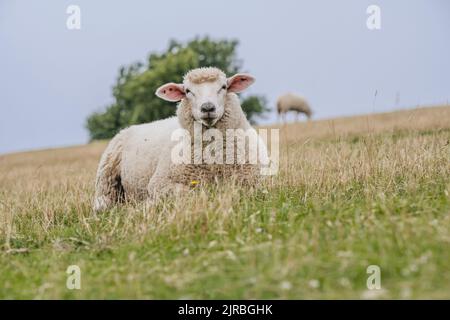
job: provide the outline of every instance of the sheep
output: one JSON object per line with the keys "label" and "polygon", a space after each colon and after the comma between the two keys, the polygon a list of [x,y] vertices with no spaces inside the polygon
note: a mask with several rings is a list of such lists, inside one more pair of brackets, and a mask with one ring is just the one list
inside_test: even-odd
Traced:
{"label": "sheep", "polygon": [[[118,203],[132,199],[143,200],[152,205],[163,196],[188,191],[196,184],[216,181],[228,177],[236,177],[237,181],[244,183],[258,183],[261,163],[237,163],[236,159],[247,150],[249,154],[257,149],[258,157],[267,161],[267,149],[263,141],[258,136],[256,145],[249,146],[245,143],[245,150],[238,149],[226,150],[227,154],[236,155],[232,163],[219,164],[213,163],[196,163],[191,151],[188,156],[190,162],[182,163],[173,161],[173,150],[178,144],[172,138],[173,133],[180,129],[194,137],[196,128],[201,130],[214,129],[225,137],[229,129],[236,129],[236,140],[249,133],[256,133],[243,113],[237,93],[242,92],[255,81],[254,77],[248,74],[239,73],[229,78],[220,69],[209,67],[190,70],[183,78],[183,83],[167,83],[158,88],[155,94],[166,101],[178,102],[176,116],[146,124],[134,125],[119,132],[109,143],[100,160],[97,172],[93,208],[95,212],[106,210]],[[193,146],[193,154],[197,150],[204,151],[205,143],[196,144],[188,139],[187,147]],[[225,149],[226,142],[221,148]]]}
{"label": "sheep", "polygon": [[296,111],[296,120],[298,120],[298,113],[304,113],[310,121],[312,115],[312,111],[310,107],[308,102],[302,97],[290,93],[282,95],[278,98],[277,103],[277,109],[279,118],[282,114],[285,122],[286,120],[286,113],[289,111]]}

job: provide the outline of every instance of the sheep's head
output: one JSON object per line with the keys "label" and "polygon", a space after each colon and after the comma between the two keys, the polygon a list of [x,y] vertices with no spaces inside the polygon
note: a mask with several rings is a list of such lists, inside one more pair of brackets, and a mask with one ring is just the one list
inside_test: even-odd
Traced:
{"label": "sheep's head", "polygon": [[185,76],[182,84],[172,83],[168,83],[158,88],[156,92],[157,96],[167,101],[176,102],[186,99],[191,107],[192,117],[208,127],[212,127],[220,120],[224,113],[226,97],[228,93],[238,93],[243,91],[254,82],[254,78],[250,75],[240,73],[228,78],[221,70],[211,67],[206,68],[200,68],[189,71]]}

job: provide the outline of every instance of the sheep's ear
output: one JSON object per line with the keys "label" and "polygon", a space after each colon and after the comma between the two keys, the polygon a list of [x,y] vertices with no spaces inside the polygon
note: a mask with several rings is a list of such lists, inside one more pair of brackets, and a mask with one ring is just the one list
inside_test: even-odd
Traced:
{"label": "sheep's ear", "polygon": [[227,79],[228,92],[232,92],[239,93],[243,91],[249,87],[249,86],[255,82],[255,78],[252,76],[248,74],[239,73]]}
{"label": "sheep's ear", "polygon": [[166,100],[166,101],[175,102],[179,101],[185,97],[185,95],[184,88],[182,84],[170,83],[168,83],[163,85],[157,89],[155,94],[160,98]]}

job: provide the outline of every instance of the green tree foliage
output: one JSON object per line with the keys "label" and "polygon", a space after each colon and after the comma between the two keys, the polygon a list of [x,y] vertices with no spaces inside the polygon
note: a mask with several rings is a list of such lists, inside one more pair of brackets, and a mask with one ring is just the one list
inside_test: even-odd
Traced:
{"label": "green tree foliage", "polygon": [[[135,63],[120,69],[116,84],[113,88],[114,103],[106,108],[104,112],[95,112],[88,117],[86,126],[89,131],[91,139],[104,139],[111,138],[121,129],[131,125],[148,122],[169,117],[175,114],[175,106],[156,97],[154,93],[158,87],[167,82],[181,82],[184,74],[191,69],[208,66],[215,66],[221,69],[229,76],[241,70],[241,61],[237,58],[236,49],[238,42],[234,40],[227,40],[213,41],[207,37],[202,39],[197,38],[185,44],[172,40],[164,53],[150,53],[147,64]],[[249,96],[243,99],[242,106],[250,121],[254,122],[256,117],[267,111],[266,100],[263,96]]]}

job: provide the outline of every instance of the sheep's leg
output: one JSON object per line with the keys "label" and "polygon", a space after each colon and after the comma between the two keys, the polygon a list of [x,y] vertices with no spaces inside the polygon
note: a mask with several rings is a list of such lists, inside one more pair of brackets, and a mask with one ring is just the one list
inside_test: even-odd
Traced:
{"label": "sheep's leg", "polygon": [[162,199],[167,196],[172,196],[176,197],[190,191],[187,186],[177,183],[167,183],[163,185],[159,184],[154,184],[150,183],[148,187],[148,197],[145,203],[146,208],[154,206]]}
{"label": "sheep's leg", "polygon": [[146,202],[146,207],[153,206],[162,198],[169,195],[173,195],[176,196],[185,193],[189,191],[189,186],[178,183],[171,182],[168,174],[170,169],[170,161],[164,161],[159,164],[147,187],[148,195]]}
{"label": "sheep's leg", "polygon": [[121,200],[124,196],[123,188],[121,183],[120,170],[122,143],[122,137],[117,135],[109,144],[102,156],[98,167],[95,188],[95,196],[93,206],[95,212],[106,210]]}
{"label": "sheep's leg", "polygon": [[299,120],[299,112],[296,112],[295,119],[296,122],[300,121]]}
{"label": "sheep's leg", "polygon": [[170,183],[160,184],[156,182],[152,182],[154,183],[149,183],[148,190],[148,197],[145,202],[145,210],[147,210],[151,207],[156,206],[160,200],[168,196],[172,196],[176,197],[190,191],[187,186],[177,183]]}

